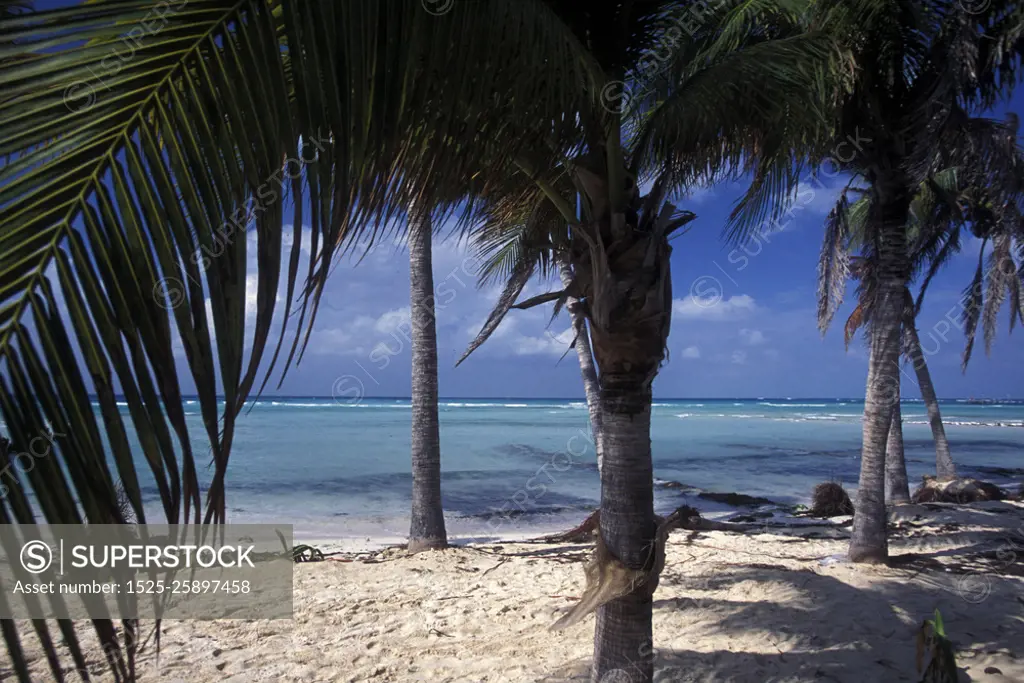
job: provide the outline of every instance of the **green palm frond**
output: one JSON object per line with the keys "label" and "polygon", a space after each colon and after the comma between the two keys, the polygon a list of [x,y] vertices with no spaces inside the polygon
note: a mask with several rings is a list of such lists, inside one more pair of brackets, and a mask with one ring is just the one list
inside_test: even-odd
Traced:
{"label": "green palm frond", "polygon": [[[249,369],[244,368],[246,224],[234,211],[297,152],[276,27],[268,5],[247,1],[167,4],[159,15],[148,2],[107,2],[10,17],[0,22],[0,53],[9,58],[0,67],[5,96],[0,105],[0,125],[6,132],[0,151],[8,160],[0,171],[0,245],[0,409],[13,443],[21,450],[52,428],[55,455],[20,480],[1,507],[3,522],[32,523],[39,513],[47,523],[125,522],[117,501],[121,486],[138,521],[148,521],[129,433],[134,434],[157,489],[167,522],[203,522],[196,459],[185,418],[172,340],[180,337],[199,398],[214,472],[206,498],[206,521],[224,521],[223,473],[229,458],[234,420],[254,379],[273,313],[280,256],[283,198],[254,216],[261,276]],[[131,677],[132,644],[123,657],[112,623],[97,619],[95,626],[118,680]],[[73,629],[60,625],[76,661],[81,658]],[[128,415],[119,411],[116,392],[127,399]],[[53,650],[47,635],[39,633],[44,649]],[[29,504],[28,491],[34,492],[38,507]],[[99,415],[89,401],[95,393]]]}
{"label": "green palm frond", "polygon": [[1009,302],[1009,331],[1012,333],[1018,320],[1024,325],[1024,297],[1022,297],[1022,289],[1021,280],[1024,276],[1020,267],[1014,266],[1015,277],[1009,277],[1007,283]]}
{"label": "green palm frond", "polygon": [[504,280],[505,286],[495,306],[479,333],[456,363],[460,364],[491,336],[511,309],[519,307],[517,301],[531,278],[537,275],[544,279],[548,278],[557,266],[560,253],[564,254],[571,246],[570,231],[564,216],[538,186],[538,180],[565,199],[572,191],[567,177],[555,170],[549,180],[530,179],[523,173],[517,174],[492,196],[484,197],[480,204],[479,225],[473,240],[482,263],[479,276],[479,286]]}
{"label": "green palm frond", "polygon": [[482,264],[479,276],[480,286],[507,280],[516,272],[518,262],[527,259],[535,261],[539,277],[546,278],[553,272],[554,264],[551,251],[568,245],[568,226],[556,207],[546,199],[542,191],[521,174],[518,174],[525,184],[520,193],[499,194],[492,203],[485,198],[478,204],[477,226],[473,233],[473,241]]}
{"label": "green palm frond", "polygon": [[987,39],[979,44],[977,62],[981,67],[978,79],[978,87],[973,94],[974,98],[981,107],[988,108],[1006,96],[1007,91],[1020,81],[1022,61],[1024,57],[1024,6],[1015,0],[994,0],[988,4],[989,11],[985,13],[985,23],[982,28]]}
{"label": "green palm frond", "polygon": [[832,135],[823,110],[834,96],[835,81],[842,73],[843,55],[831,37],[824,34],[804,33],[790,37],[761,42],[722,56],[711,63],[698,59],[671,93],[651,109],[637,135],[631,157],[636,170],[669,168],[673,171],[671,189],[678,191],[693,185],[752,172],[754,177],[751,188],[733,211],[729,227],[732,238],[743,239],[766,221],[779,216],[788,208],[787,199],[793,195],[805,159],[821,155]]}
{"label": "green palm frond", "polygon": [[514,264],[514,268],[494,308],[475,339],[470,344],[467,349],[457,361],[456,366],[460,365],[469,355],[483,344],[498,327],[508,312],[514,305],[535,271],[536,265],[535,259],[527,257],[518,259]]}

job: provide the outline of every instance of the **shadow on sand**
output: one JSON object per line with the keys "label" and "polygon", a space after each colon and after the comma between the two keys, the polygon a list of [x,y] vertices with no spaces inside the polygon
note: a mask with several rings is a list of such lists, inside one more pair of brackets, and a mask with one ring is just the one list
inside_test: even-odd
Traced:
{"label": "shadow on sand", "polygon": [[[973,543],[957,550],[895,554],[889,568],[881,569],[843,564],[818,570],[761,563],[772,558],[751,556],[748,562],[727,565],[714,575],[694,575],[691,563],[666,567],[654,603],[655,681],[678,683],[799,683],[815,681],[883,683],[921,680],[915,670],[916,635],[923,621],[939,608],[957,652],[960,681],[1002,683],[1024,680],[1024,580],[1024,547],[995,554],[992,547],[1010,535],[998,527],[975,535]],[[542,682],[588,681],[590,660],[578,660]],[[685,641],[714,636],[729,648],[699,651]],[[674,536],[673,542],[693,540]],[[676,632],[675,640],[664,634]]]}

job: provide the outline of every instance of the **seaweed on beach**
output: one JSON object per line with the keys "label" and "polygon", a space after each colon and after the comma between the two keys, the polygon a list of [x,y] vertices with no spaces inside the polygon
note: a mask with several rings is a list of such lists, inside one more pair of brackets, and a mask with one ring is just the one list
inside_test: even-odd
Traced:
{"label": "seaweed on beach", "polygon": [[292,561],[296,563],[324,561],[325,557],[324,553],[317,548],[309,545],[303,544],[297,545],[289,549],[287,542],[283,535],[280,531],[275,529],[275,532],[282,545],[285,554],[291,557]]}
{"label": "seaweed on beach", "polygon": [[322,561],[325,557],[321,550],[315,547],[303,544],[294,547],[291,552],[292,558],[295,563]]}
{"label": "seaweed on beach", "polygon": [[824,482],[817,485],[813,491],[811,513],[814,517],[831,517],[854,514],[854,509],[851,499],[840,483],[836,482]]}
{"label": "seaweed on beach", "polygon": [[1000,488],[991,483],[969,478],[960,477],[949,481],[943,481],[931,476],[926,475],[921,486],[912,496],[912,502],[917,503],[937,502],[959,504],[997,500],[1004,500],[1007,496]]}

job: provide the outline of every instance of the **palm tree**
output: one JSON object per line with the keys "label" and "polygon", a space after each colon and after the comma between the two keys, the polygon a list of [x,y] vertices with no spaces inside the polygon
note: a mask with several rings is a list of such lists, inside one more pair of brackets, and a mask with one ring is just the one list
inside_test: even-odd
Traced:
{"label": "palm tree", "polygon": [[[1020,284],[1009,246],[1022,235],[1021,207],[1024,203],[1024,153],[1017,144],[1017,118],[1013,114],[1004,122],[976,118],[967,124],[979,131],[976,138],[986,149],[997,150],[992,156],[1001,164],[990,167],[976,152],[956,153],[958,165],[933,174],[920,186],[912,206],[909,232],[913,237],[912,256],[915,272],[924,275],[916,300],[908,304],[905,326],[908,357],[915,370],[936,444],[937,474],[940,479],[952,479],[956,472],[943,426],[935,390],[927,366],[916,323],[929,285],[934,277],[961,248],[960,234],[967,229],[983,240],[978,258],[983,258],[986,241],[993,238],[1000,245],[993,253],[986,284],[982,283],[980,273],[965,291],[963,316],[968,340],[964,353],[964,370],[970,358],[974,334],[982,309],[982,288],[988,286],[991,295],[984,307],[986,351],[990,350],[995,334],[996,313],[1007,295],[1011,304],[1011,330],[1016,319],[1020,316]],[[992,201],[999,201],[1000,209],[994,211]]]}
{"label": "palm tree", "polygon": [[[592,435],[599,474],[603,467],[603,449],[602,422],[600,408],[600,387],[592,350],[585,311],[585,304],[577,297],[568,294],[565,299],[565,307],[569,316],[573,332],[572,345],[576,352],[581,372]],[[564,289],[569,289],[575,276],[567,258],[559,258],[559,276]]]}
{"label": "palm tree", "polygon": [[901,406],[897,399],[894,404],[893,419],[888,436],[885,459],[885,500],[887,504],[894,505],[906,504],[910,502],[910,494],[904,452]]}
{"label": "palm tree", "polygon": [[414,552],[448,547],[441,495],[441,460],[438,409],[438,377],[436,328],[432,266],[432,223],[428,212],[419,211],[414,207],[410,211],[409,242],[410,261],[412,374],[411,383],[412,424],[411,430],[412,480],[412,503],[409,550]]}
{"label": "palm tree", "polygon": [[[916,188],[907,225],[912,276],[924,275],[915,303],[908,285],[904,292],[903,353],[914,369],[936,446],[936,471],[940,480],[956,477],[935,391],[917,329],[917,320],[928,286],[941,268],[960,250],[960,234],[968,226],[982,241],[982,259],[986,240],[993,237],[1003,245],[991,255],[987,277],[979,273],[964,294],[965,327],[969,340],[964,359],[969,361],[971,342],[983,306],[978,296],[986,285],[992,294],[985,305],[987,347],[992,341],[997,310],[1005,298],[1019,303],[1011,305],[1011,328],[1020,315],[1020,283],[1009,247],[1020,234],[1022,224],[1020,207],[1024,200],[1024,155],[1016,142],[1017,118],[1011,117],[1004,123],[978,118],[967,123],[976,130],[975,140],[984,149],[997,151],[992,155],[1002,165],[989,167],[987,161],[974,153],[959,153],[958,166],[933,173]],[[851,259],[850,252],[865,247],[868,233],[869,196],[849,205],[844,195],[829,216],[819,267],[819,324],[824,332],[838,303],[842,301],[844,282],[833,279],[836,273],[849,273],[860,281],[872,279],[870,259]],[[903,502],[906,476],[902,452],[902,434],[895,435],[890,431],[886,460],[886,501]],[[847,347],[867,316],[864,311],[873,304],[862,286],[858,304],[847,320],[845,334]],[[1001,193],[1000,212],[994,212],[991,187]],[[896,403],[891,430],[902,431]],[[899,384],[899,372],[895,372],[893,380]]]}
{"label": "palm tree", "polygon": [[[501,300],[510,303],[512,308],[516,308],[515,301],[531,277],[538,275],[542,278],[549,278],[556,269],[564,291],[569,292],[574,279],[573,269],[568,257],[568,233],[563,219],[548,201],[536,207],[513,227],[500,223],[487,223],[474,235],[481,264],[478,283],[480,288],[503,280],[505,289]],[[552,322],[563,307],[568,313],[573,334],[570,346],[575,349],[582,377],[591,431],[599,473],[602,466],[603,458],[598,375],[593,356],[586,316],[586,303],[576,296],[566,293],[556,304]],[[480,339],[481,343],[500,324],[500,318],[492,316],[487,323],[494,326]],[[480,345],[475,343],[461,356],[456,365],[460,364]],[[504,308],[499,303],[498,312]]]}
{"label": "palm tree", "polygon": [[[692,7],[679,3],[645,3],[608,3],[606,14],[589,14],[568,6],[562,10],[581,39],[594,51],[611,81],[601,90],[605,106],[584,107],[568,120],[579,132],[580,145],[557,166],[547,167],[524,155],[519,177],[481,197],[481,221],[499,234],[513,231],[537,211],[553,211],[572,278],[562,289],[516,303],[533,269],[528,264],[513,270],[496,308],[469,349],[478,348],[512,307],[525,308],[553,301],[563,305],[571,296],[583,302],[599,379],[603,458],[598,559],[611,575],[637,578],[598,609],[592,680],[651,681],[651,598],[660,568],[653,508],[653,479],[650,444],[651,385],[664,358],[672,305],[669,238],[694,217],[665,200],[672,194],[702,180],[754,171],[757,179],[748,198],[735,211],[737,226],[750,228],[772,213],[772,200],[786,198],[796,185],[800,156],[792,151],[828,137],[817,103],[828,102],[832,91],[806,67],[808,63],[831,73],[842,56],[829,36],[801,30],[799,13],[776,9],[773,3],[724,3],[688,40],[677,25],[692,18]],[[679,40],[660,70],[646,82],[652,89],[630,99],[635,109],[626,106],[620,81],[639,86],[642,53],[633,41],[674,28]],[[649,180],[650,191],[642,197],[638,186]]]}
{"label": "palm tree", "polygon": [[[249,395],[301,359],[327,274],[339,250],[359,236],[375,239],[425,186],[444,202],[465,188],[507,175],[523,147],[549,165],[560,157],[539,145],[591,76],[591,60],[545,2],[530,0],[467,3],[441,17],[426,12],[418,0],[383,3],[274,0],[218,0],[147,7],[144,3],[104,0],[43,11],[0,14],[0,130],[0,210],[0,411],[13,447],[22,450],[42,434],[56,433],[52,457],[43,459],[0,500],[0,523],[48,523],[117,521],[119,484],[139,522],[148,522],[140,479],[152,478],[167,523],[226,522],[225,480],[236,423]],[[211,480],[201,485],[193,439],[186,424],[174,342],[179,337],[186,371],[195,385],[212,463]],[[100,618],[92,622],[118,682],[134,678],[135,637]],[[255,320],[246,325],[247,233],[255,233],[258,264]],[[5,621],[3,633],[17,677],[31,680],[17,624]],[[50,627],[41,620],[32,623],[55,681],[64,679]],[[79,671],[87,665],[72,622],[59,621],[59,633]],[[293,227],[290,255],[281,252],[287,222]],[[118,410],[116,391],[126,397],[126,414]],[[284,310],[274,313],[280,288]]]}
{"label": "palm tree", "polygon": [[[864,246],[868,231],[869,199],[865,197],[849,206],[844,195],[829,216],[819,264],[818,323],[823,334],[828,330],[834,312],[844,297],[845,281],[836,278],[836,273],[847,273],[859,281],[871,277],[868,273],[872,263],[864,258],[851,257],[850,253]],[[955,473],[938,403],[916,329],[916,313],[910,300],[904,310],[903,353],[913,365],[929,417],[936,449],[936,467],[939,478],[952,478]],[[909,502],[909,491],[903,450],[902,417],[899,403],[902,369],[897,367],[892,374],[890,396],[893,403],[893,415],[886,447],[885,466],[885,499],[887,503],[898,504]],[[860,287],[858,304],[846,321],[844,335],[847,348],[855,335],[870,315],[869,307],[873,304],[865,287]],[[907,233],[934,235],[931,227],[912,218]],[[928,251],[913,250],[914,273],[928,259]],[[914,202],[919,204],[925,191],[923,185]],[[911,296],[907,287],[905,297]]]}
{"label": "palm tree", "polygon": [[[967,343],[963,356],[964,370],[969,362],[979,318],[983,318],[987,353],[995,337],[996,315],[1004,300],[1011,302],[1010,330],[1018,318],[1024,322],[1024,313],[1021,309],[1020,282],[1012,254],[1012,244],[1024,236],[1021,209],[1024,204],[1024,152],[1017,144],[1017,118],[1012,115],[1003,123],[981,119],[975,120],[970,124],[985,132],[977,137],[990,149],[999,150],[995,155],[1002,165],[989,169],[974,155],[961,153],[957,160],[961,165],[935,174],[922,184],[912,209],[910,231],[915,237],[913,250],[914,271],[924,275],[916,300],[909,305],[905,322],[906,344],[926,406],[937,449],[937,474],[940,479],[955,478],[955,469],[946,438],[935,392],[925,359],[916,324],[928,287],[934,277],[961,248],[961,232],[967,229],[983,241],[979,250],[979,271],[964,293],[963,314]],[[986,276],[981,271],[986,244],[991,239],[995,245]],[[983,290],[988,287],[989,299],[984,301]],[[993,209],[993,201],[999,202],[999,211]]]}
{"label": "palm tree", "polygon": [[[861,300],[870,303],[861,310],[871,350],[865,404],[860,480],[849,557],[855,562],[883,562],[887,557],[884,474],[886,444],[896,401],[905,309],[907,284],[912,272],[906,228],[916,187],[931,173],[950,166],[952,150],[976,149],[986,170],[1000,165],[995,153],[976,146],[978,131],[966,125],[968,109],[989,104],[999,93],[999,86],[1012,80],[1022,43],[1015,27],[1022,9],[1013,3],[989,2],[983,10],[952,1],[932,1],[893,5],[873,0],[816,3],[814,22],[823,21],[852,53],[858,69],[851,93],[841,99],[835,124],[837,136],[860,140],[843,160],[845,169],[865,185],[868,201],[864,258],[870,267],[861,282]],[[826,237],[832,244],[842,244],[842,236]]]}

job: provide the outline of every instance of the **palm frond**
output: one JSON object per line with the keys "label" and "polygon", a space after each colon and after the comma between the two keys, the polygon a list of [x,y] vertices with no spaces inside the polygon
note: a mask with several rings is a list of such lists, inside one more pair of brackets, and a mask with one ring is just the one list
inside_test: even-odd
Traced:
{"label": "palm frond", "polygon": [[865,323],[866,313],[865,306],[859,302],[848,318],[844,327],[844,342],[847,349],[859,329],[863,327]]}
{"label": "palm frond", "polygon": [[984,297],[984,254],[988,239],[984,239],[979,252],[978,264],[975,275],[970,285],[964,291],[962,297],[962,318],[966,340],[965,348],[962,354],[962,368],[965,372],[972,354],[978,324],[981,316]]}
{"label": "palm frond", "polygon": [[984,335],[986,354],[990,354],[997,332],[997,319],[998,313],[1010,290],[1010,281],[1017,282],[1017,274],[1010,250],[1010,238],[1004,233],[993,238],[993,249],[989,256],[986,277],[986,294],[981,319],[981,324]]}
{"label": "palm frond", "polygon": [[960,230],[955,230],[945,236],[942,246],[938,251],[928,262],[928,268],[921,284],[915,304],[915,317],[919,315],[925,295],[930,284],[939,271],[947,264],[954,255],[960,252]]}
{"label": "palm frond", "polygon": [[822,110],[832,97],[831,84],[822,74],[842,72],[843,56],[829,35],[804,33],[790,37],[757,43],[712,62],[696,61],[669,95],[650,110],[635,138],[632,164],[639,174],[645,169],[670,168],[674,190],[753,172],[755,178],[746,196],[740,200],[730,219],[730,234],[737,239],[744,239],[753,229],[784,213],[799,181],[800,170],[807,156],[819,156],[831,135]]}
{"label": "palm frond", "polygon": [[521,260],[516,263],[516,270],[509,279],[496,304],[477,336],[458,360],[456,366],[460,365],[469,355],[483,344],[499,326],[507,313],[515,304],[519,296],[534,273],[534,263],[527,260]]}
{"label": "palm frond", "polygon": [[1010,277],[1007,283],[1009,302],[1009,331],[1012,333],[1018,320],[1024,325],[1024,299],[1021,292],[1020,269],[1015,267],[1017,277]]}
{"label": "palm frond", "polygon": [[846,283],[849,276],[849,247],[848,243],[850,234],[849,214],[849,206],[845,191],[826,219],[825,234],[818,266],[819,281],[818,286],[818,327],[822,334],[826,332],[845,295]]}

